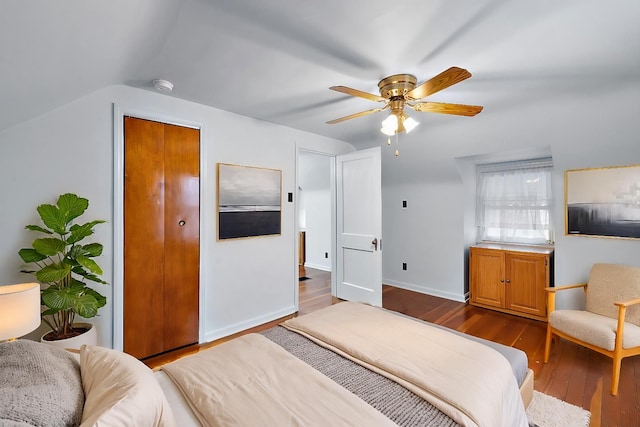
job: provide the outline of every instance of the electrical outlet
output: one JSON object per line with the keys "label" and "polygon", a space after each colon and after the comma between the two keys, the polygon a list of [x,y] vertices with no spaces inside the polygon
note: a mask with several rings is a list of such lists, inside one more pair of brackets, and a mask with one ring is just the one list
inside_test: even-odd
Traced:
{"label": "electrical outlet", "polygon": [[408,263],[404,262],[402,264],[402,270],[405,270],[406,272],[407,268],[407,264]]}
{"label": "electrical outlet", "polygon": [[402,206],[403,208],[407,208],[407,201],[405,200],[402,201]]}

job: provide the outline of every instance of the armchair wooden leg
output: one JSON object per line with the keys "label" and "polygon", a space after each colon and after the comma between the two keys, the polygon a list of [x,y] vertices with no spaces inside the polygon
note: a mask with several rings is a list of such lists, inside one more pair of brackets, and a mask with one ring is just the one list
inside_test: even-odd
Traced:
{"label": "armchair wooden leg", "polygon": [[619,381],[620,373],[622,356],[614,354],[613,361],[612,377],[611,390],[611,394],[616,397],[618,390]]}
{"label": "armchair wooden leg", "polygon": [[552,339],[552,329],[550,324],[548,324],[547,327],[546,339],[544,355],[544,363],[548,363],[549,358],[550,354],[550,350]]}

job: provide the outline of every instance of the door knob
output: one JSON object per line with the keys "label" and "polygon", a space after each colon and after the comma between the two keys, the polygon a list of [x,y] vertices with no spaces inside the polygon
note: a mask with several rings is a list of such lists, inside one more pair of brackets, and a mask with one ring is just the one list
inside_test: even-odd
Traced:
{"label": "door knob", "polygon": [[179,226],[181,227],[185,225],[186,223],[184,220],[180,220],[178,223]]}
{"label": "door knob", "polygon": [[370,243],[374,245],[374,250],[377,250],[378,246],[378,239],[376,238],[374,238],[372,242]]}

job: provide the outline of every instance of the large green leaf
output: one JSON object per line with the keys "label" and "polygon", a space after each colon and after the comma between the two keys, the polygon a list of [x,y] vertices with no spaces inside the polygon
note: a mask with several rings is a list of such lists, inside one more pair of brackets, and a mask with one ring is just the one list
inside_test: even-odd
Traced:
{"label": "large green leaf", "polygon": [[99,275],[103,273],[101,268],[100,267],[95,261],[90,258],[83,256],[79,256],[75,259],[77,259],[78,263],[91,272]]}
{"label": "large green leaf", "polygon": [[24,248],[19,250],[19,255],[25,263],[38,262],[43,260],[47,258],[47,256],[40,253],[36,250],[31,248]]}
{"label": "large green leaf", "polygon": [[80,295],[85,292],[86,288],[86,285],[82,282],[78,280],[72,278],[71,282],[68,287],[68,292],[71,293],[75,293],[76,295]]}
{"label": "large green leaf", "polygon": [[66,226],[66,217],[64,213],[57,207],[53,205],[48,204],[44,204],[37,207],[37,210],[42,220],[45,225],[56,233],[63,235],[67,233]]}
{"label": "large green leaf", "polygon": [[81,245],[75,245],[70,248],[68,252],[67,251],[66,261],[72,265],[77,265],[77,262],[74,260],[79,256],[84,255],[84,251]]}
{"label": "large green leaf", "polygon": [[53,232],[40,226],[36,225],[27,225],[25,228],[32,231],[39,231],[48,234],[53,234]]}
{"label": "large green leaf", "polygon": [[66,244],[65,242],[57,238],[43,238],[41,239],[36,239],[32,244],[34,249],[38,252],[44,255],[48,256],[52,256],[64,253],[65,252]]}
{"label": "large green leaf", "polygon": [[83,254],[86,256],[92,257],[96,257],[101,255],[103,250],[103,245],[98,243],[93,243],[82,246]]}
{"label": "large green leaf", "polygon": [[57,311],[70,309],[73,304],[73,300],[78,296],[67,288],[59,289],[55,287],[50,287],[42,291],[41,296],[42,301],[45,306],[51,309],[57,310]]}
{"label": "large green leaf", "polygon": [[70,223],[76,218],[83,214],[88,207],[89,203],[87,198],[81,198],[76,195],[71,193],[67,193],[60,196],[57,202],[57,205],[63,213],[66,221],[65,225]]}
{"label": "large green leaf", "polygon": [[96,300],[98,308],[100,308],[106,305],[106,297],[101,294],[93,289],[86,287],[85,290],[86,294],[93,296]]}
{"label": "large green leaf", "polygon": [[91,318],[96,316],[98,311],[98,303],[93,296],[88,294],[83,295],[73,299],[73,309],[76,313],[85,318]]}
{"label": "large green leaf", "polygon": [[45,267],[36,273],[36,278],[42,283],[48,283],[57,282],[61,280],[71,273],[71,266],[65,263],[54,263]]}
{"label": "large green leaf", "polygon": [[67,240],[68,243],[72,244],[77,242],[94,233],[93,227],[98,224],[106,222],[103,220],[95,220],[88,223],[80,225],[75,224],[70,227],[71,234]]}
{"label": "large green leaf", "polygon": [[98,283],[107,284],[107,282],[103,280],[94,274],[91,273],[87,271],[81,266],[78,265],[73,267],[72,272],[83,277],[87,279]]}
{"label": "large green leaf", "polygon": [[67,255],[69,259],[70,258],[75,259],[80,256],[93,257],[101,255],[103,248],[101,244],[96,243],[92,243],[87,245],[77,245],[73,246]]}

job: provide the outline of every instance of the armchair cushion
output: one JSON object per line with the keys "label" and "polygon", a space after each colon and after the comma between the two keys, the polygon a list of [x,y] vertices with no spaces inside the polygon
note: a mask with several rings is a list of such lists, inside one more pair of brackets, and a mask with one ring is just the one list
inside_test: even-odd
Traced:
{"label": "armchair cushion", "polygon": [[[549,324],[554,328],[566,334],[598,347],[613,351],[615,346],[615,333],[617,325],[617,320],[609,317],[600,315],[589,311],[571,310],[554,310],[549,317]],[[640,346],[640,327],[625,321],[623,343],[623,348],[628,348]]]}
{"label": "armchair cushion", "polygon": [[[592,266],[587,287],[586,310],[590,312],[611,318],[617,319],[618,309],[614,302],[624,301],[640,297],[640,268],[616,264],[609,264],[599,263]],[[640,304],[628,307],[626,314],[625,322],[640,326]],[[615,331],[615,323],[613,328]]]}

